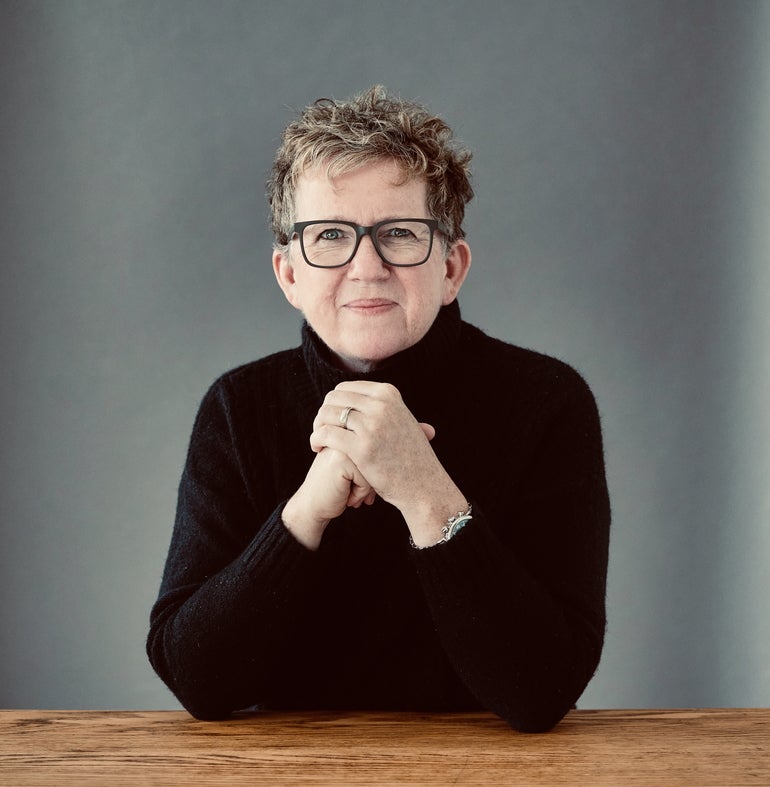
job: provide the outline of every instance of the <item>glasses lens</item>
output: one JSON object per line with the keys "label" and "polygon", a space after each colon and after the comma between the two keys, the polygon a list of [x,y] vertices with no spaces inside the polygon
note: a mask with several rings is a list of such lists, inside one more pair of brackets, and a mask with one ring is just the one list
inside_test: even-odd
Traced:
{"label": "glasses lens", "polygon": [[431,229],[425,222],[413,220],[397,220],[379,226],[376,232],[378,246],[381,254],[386,261],[394,265],[414,265],[427,261],[431,248]]}
{"label": "glasses lens", "polygon": [[[431,251],[432,235],[431,227],[425,222],[418,220],[395,220],[380,225],[374,230],[376,247],[380,255],[388,264],[406,266],[417,265],[426,261]],[[320,267],[335,267],[343,265],[350,261],[355,250],[357,237],[355,227],[341,222],[327,221],[311,222],[303,228],[301,241],[306,259],[310,264]]]}
{"label": "glasses lens", "polygon": [[301,241],[306,258],[311,264],[321,267],[333,267],[345,264],[352,255],[356,242],[356,233],[354,227],[339,223],[331,222],[314,222],[304,227]]}

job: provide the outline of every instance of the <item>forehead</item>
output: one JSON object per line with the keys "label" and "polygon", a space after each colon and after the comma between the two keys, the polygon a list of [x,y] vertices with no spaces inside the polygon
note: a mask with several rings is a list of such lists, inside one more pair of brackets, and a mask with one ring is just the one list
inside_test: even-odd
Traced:
{"label": "forehead", "polygon": [[[369,214],[381,212],[404,216],[403,210],[413,211],[409,215],[422,216],[426,212],[427,186],[424,178],[412,176],[393,160],[379,160],[340,172],[333,164],[326,163],[311,167],[302,172],[297,179],[294,198],[296,218],[300,221],[308,217],[298,215],[307,211],[316,213],[321,209],[330,214],[342,210],[354,210]],[[346,218],[342,214],[336,218]]]}

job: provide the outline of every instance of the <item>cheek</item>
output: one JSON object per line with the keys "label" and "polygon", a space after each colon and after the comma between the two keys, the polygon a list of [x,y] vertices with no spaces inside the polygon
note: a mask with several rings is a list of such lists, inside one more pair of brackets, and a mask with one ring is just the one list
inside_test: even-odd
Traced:
{"label": "cheek", "polygon": [[421,297],[412,298],[409,307],[407,317],[408,332],[419,339],[429,329],[436,317],[442,305],[440,300],[435,292],[422,293]]}
{"label": "cheek", "polygon": [[419,301],[422,313],[437,311],[444,303],[446,292],[443,278],[433,273],[420,282],[416,297]]}
{"label": "cheek", "polygon": [[340,284],[336,278],[311,276],[303,278],[300,286],[296,290],[296,295],[298,302],[298,307],[306,313],[323,313],[334,306],[337,292]]}

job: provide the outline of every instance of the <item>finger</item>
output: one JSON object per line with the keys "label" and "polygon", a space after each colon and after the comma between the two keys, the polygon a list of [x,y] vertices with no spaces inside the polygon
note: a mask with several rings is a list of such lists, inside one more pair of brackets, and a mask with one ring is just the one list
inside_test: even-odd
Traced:
{"label": "finger", "polygon": [[351,414],[355,412],[353,407],[324,404],[319,410],[313,422],[314,431],[324,425],[332,426],[353,431],[350,421]]}
{"label": "finger", "polygon": [[375,494],[373,489],[363,477],[357,469],[353,465],[353,480],[351,481],[350,492],[347,503],[349,507],[359,508],[364,503],[371,504],[366,501],[371,499]]}
{"label": "finger", "polygon": [[375,403],[393,403],[404,404],[398,389],[387,383],[376,383],[369,381],[347,381],[338,385],[332,390],[327,393],[324,399],[324,405],[330,405],[343,407],[348,405],[357,410],[364,411],[371,405]]}
{"label": "finger", "polygon": [[323,448],[332,448],[349,455],[352,448],[351,440],[353,440],[355,435],[353,431],[344,429],[327,424],[322,424],[314,429],[310,436],[309,440],[311,449],[316,453],[320,452]]}
{"label": "finger", "polygon": [[421,422],[419,425],[429,442],[435,437],[436,432],[435,428],[431,424]]}
{"label": "finger", "polygon": [[360,412],[366,403],[365,397],[352,397],[338,394],[334,396],[332,391],[325,399],[318,411],[313,422],[313,428],[315,429],[324,424],[331,425],[344,428],[343,421],[343,417],[348,410],[348,418],[352,412]]}
{"label": "finger", "polygon": [[393,385],[386,383],[363,380],[353,380],[340,383],[333,390],[368,396],[378,396],[388,392],[392,393],[398,391]]}
{"label": "finger", "polygon": [[377,397],[360,393],[355,391],[343,390],[336,388],[327,393],[323,401],[322,410],[324,405],[330,405],[334,407],[339,407],[350,406],[356,409],[363,409]]}
{"label": "finger", "polygon": [[351,491],[346,504],[348,507],[357,508],[361,507],[368,498],[368,494],[366,495],[362,494],[362,490],[351,485]]}

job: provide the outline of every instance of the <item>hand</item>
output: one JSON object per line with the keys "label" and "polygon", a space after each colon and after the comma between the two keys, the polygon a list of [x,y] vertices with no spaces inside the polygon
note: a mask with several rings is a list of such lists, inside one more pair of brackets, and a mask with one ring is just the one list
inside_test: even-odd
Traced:
{"label": "hand", "polygon": [[[446,472],[428,442],[436,433],[430,424],[420,424],[406,406],[396,388],[388,384],[365,381],[343,382],[327,395],[314,421],[311,446],[316,452],[334,449],[346,455],[376,493],[401,511],[416,543],[437,541],[441,534],[441,528],[450,514],[467,507],[465,499]],[[347,428],[343,428],[340,417],[348,406]]]}
{"label": "hand", "polygon": [[347,455],[332,448],[326,448],[318,452],[302,485],[286,504],[282,516],[285,525],[300,542],[310,549],[317,549],[328,522],[337,517],[348,507],[358,508],[363,504],[371,505],[377,495]]}

